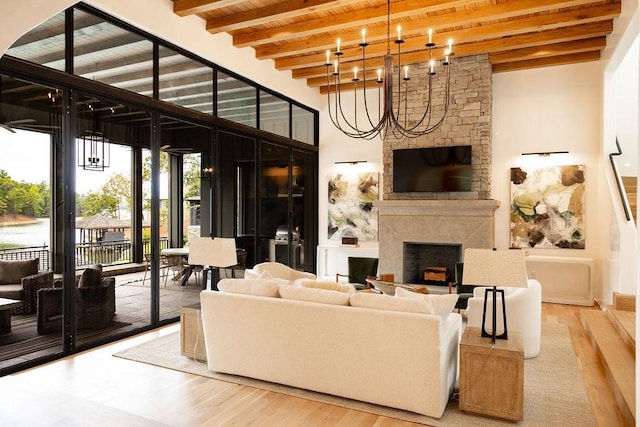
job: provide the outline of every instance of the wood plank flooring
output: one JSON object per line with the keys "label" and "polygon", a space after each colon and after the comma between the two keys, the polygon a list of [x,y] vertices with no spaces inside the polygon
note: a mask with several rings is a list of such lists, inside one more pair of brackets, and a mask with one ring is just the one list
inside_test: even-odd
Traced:
{"label": "wood plank flooring", "polygon": [[[178,330],[177,324],[63,359],[31,370],[0,378],[0,400],[3,425],[38,426],[104,425],[149,426],[167,425],[176,426],[276,425],[283,426],[411,426],[415,424],[238,385],[227,383],[113,357],[114,352]],[[580,323],[580,307],[545,303],[543,307],[543,322],[564,323],[569,327],[575,351],[584,373],[585,383],[599,426],[623,426],[614,397],[606,384],[603,372]]]}

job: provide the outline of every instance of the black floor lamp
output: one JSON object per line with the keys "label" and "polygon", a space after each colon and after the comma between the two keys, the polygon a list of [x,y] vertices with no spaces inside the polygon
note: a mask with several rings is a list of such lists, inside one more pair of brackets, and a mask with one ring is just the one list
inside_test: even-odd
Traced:
{"label": "black floor lamp", "polygon": [[[508,339],[504,289],[497,289],[497,287],[527,287],[527,275],[524,251],[520,249],[500,250],[469,248],[465,250],[463,285],[486,286],[491,287],[485,290],[485,296],[483,308],[482,327],[481,336],[491,338],[494,345],[497,339]],[[503,333],[497,334],[497,296],[501,295],[502,303]],[[487,304],[490,297],[492,298],[491,307],[491,329],[489,332],[486,326]]]}

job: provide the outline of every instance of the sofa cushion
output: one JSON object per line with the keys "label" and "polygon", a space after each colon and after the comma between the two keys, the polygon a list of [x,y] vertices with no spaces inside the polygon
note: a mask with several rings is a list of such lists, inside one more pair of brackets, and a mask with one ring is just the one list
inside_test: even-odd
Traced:
{"label": "sofa cushion", "polygon": [[428,314],[433,314],[441,316],[445,321],[458,301],[458,294],[446,294],[442,295],[434,294],[423,294],[417,293],[398,287],[396,287],[395,296],[407,299],[423,300],[426,304],[426,309]]}
{"label": "sofa cushion", "polygon": [[8,284],[6,285],[0,286],[0,298],[5,298],[18,300],[22,300],[23,296],[23,289],[22,284]]}
{"label": "sofa cushion", "polygon": [[102,266],[98,264],[99,265],[88,266],[83,272],[78,282],[78,288],[89,287],[96,287],[101,285],[102,275]]}
{"label": "sofa cushion", "polygon": [[322,289],[298,286],[280,286],[280,294],[282,298],[287,299],[301,300],[305,301],[336,305],[349,305],[350,294],[346,292],[341,292],[333,290]]}
{"label": "sofa cushion", "polygon": [[344,284],[328,281],[305,279],[299,279],[294,283],[302,287],[328,290],[341,292],[346,293],[352,293],[356,291],[355,287],[351,284]]}
{"label": "sofa cushion", "polygon": [[268,297],[279,297],[280,295],[279,290],[280,286],[276,281],[261,279],[223,279],[218,282],[218,288],[221,292],[261,296]]}
{"label": "sofa cushion", "polygon": [[350,301],[351,306],[397,311],[418,313],[427,314],[427,306],[425,301],[423,301],[411,298],[400,298],[384,294],[378,294],[366,292],[358,292],[351,294]]}
{"label": "sofa cushion", "polygon": [[7,261],[3,260],[0,261],[0,285],[15,284],[20,284],[23,277],[38,274],[39,258],[34,259],[26,260],[11,260]]}

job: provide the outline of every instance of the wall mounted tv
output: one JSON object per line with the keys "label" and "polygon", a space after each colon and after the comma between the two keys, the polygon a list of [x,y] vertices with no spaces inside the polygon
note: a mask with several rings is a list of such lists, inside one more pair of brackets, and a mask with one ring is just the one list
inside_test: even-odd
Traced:
{"label": "wall mounted tv", "polygon": [[461,146],[437,147],[410,149],[398,149],[393,151],[393,192],[466,192],[471,191],[472,175],[472,155],[471,146]]}

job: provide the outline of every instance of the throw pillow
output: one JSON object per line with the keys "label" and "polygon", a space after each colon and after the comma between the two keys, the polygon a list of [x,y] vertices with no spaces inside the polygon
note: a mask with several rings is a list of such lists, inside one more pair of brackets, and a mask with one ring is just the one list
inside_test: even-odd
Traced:
{"label": "throw pillow", "polygon": [[280,285],[292,285],[292,282],[287,279],[286,279],[275,277],[267,270],[264,270],[257,278],[259,279],[273,281],[279,284]]}
{"label": "throw pillow", "polygon": [[102,277],[102,265],[95,265],[86,268],[83,272],[78,282],[78,288],[89,287],[95,287],[100,286]]}
{"label": "throw pillow", "polygon": [[361,292],[351,293],[350,304],[355,307],[361,307],[377,309],[397,311],[419,313],[423,314],[427,312],[427,307],[425,301],[409,298],[398,298],[394,296],[383,294],[378,294]]}
{"label": "throw pillow", "polygon": [[346,292],[338,292],[330,290],[306,287],[290,286],[284,286],[279,289],[282,299],[291,299],[335,305],[349,305],[350,294]]}
{"label": "throw pillow", "polygon": [[278,283],[274,281],[262,279],[223,279],[218,282],[218,287],[219,291],[229,293],[230,293],[269,297],[279,297],[280,295],[279,289],[280,287]]}
{"label": "throw pillow", "polygon": [[334,282],[328,281],[315,280],[307,279],[299,279],[294,283],[302,287],[328,290],[341,292],[346,293],[352,293],[356,291],[355,287],[351,284],[342,284]]}
{"label": "throw pillow", "polygon": [[409,299],[423,300],[425,302],[428,314],[434,314],[440,316],[445,321],[454,308],[458,298],[458,294],[445,294],[441,295],[435,294],[420,294],[398,287],[396,289],[395,296]]}
{"label": "throw pillow", "polygon": [[22,278],[38,273],[39,258],[28,260],[20,260],[0,261],[0,284],[20,284]]}

